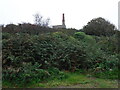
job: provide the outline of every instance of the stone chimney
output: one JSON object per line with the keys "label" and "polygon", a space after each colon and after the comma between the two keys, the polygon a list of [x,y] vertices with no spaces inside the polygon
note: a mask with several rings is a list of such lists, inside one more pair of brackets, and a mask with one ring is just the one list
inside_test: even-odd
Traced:
{"label": "stone chimney", "polygon": [[55,29],[65,29],[66,28],[65,21],[64,12],[62,15],[62,25],[56,25],[52,27]]}
{"label": "stone chimney", "polygon": [[65,25],[65,19],[64,14],[63,12],[62,21],[62,25],[66,26]]}

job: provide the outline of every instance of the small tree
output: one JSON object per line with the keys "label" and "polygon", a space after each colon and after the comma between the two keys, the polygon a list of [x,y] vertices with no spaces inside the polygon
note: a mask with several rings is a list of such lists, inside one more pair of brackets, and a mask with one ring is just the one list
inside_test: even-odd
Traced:
{"label": "small tree", "polygon": [[50,19],[51,18],[48,18],[44,20],[43,21],[43,16],[42,16],[38,13],[37,12],[34,16],[34,20],[36,25],[47,27],[48,27]]}
{"label": "small tree", "polygon": [[35,22],[36,25],[40,25],[41,27],[42,23],[42,19],[43,17],[38,13],[37,12],[34,16]]}
{"label": "small tree", "polygon": [[92,19],[91,21],[87,23],[87,25],[83,27],[83,31],[87,34],[99,36],[103,35],[104,36],[110,36],[114,34],[115,33],[114,29],[115,31],[115,26],[108,21],[107,22],[104,18],[100,17],[98,18]]}
{"label": "small tree", "polygon": [[48,27],[50,19],[51,18],[47,18],[47,19],[43,21],[42,26],[47,27]]}

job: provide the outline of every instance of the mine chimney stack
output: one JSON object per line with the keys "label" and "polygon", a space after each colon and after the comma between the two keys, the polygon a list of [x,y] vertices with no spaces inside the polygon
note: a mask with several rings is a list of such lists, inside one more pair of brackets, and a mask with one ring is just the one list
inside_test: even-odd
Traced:
{"label": "mine chimney stack", "polygon": [[65,25],[65,19],[64,14],[63,12],[62,19],[62,25]]}

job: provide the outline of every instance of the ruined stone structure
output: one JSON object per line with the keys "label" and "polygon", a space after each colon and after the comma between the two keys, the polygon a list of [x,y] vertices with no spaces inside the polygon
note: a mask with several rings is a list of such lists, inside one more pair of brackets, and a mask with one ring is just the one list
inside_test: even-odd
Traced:
{"label": "ruined stone structure", "polygon": [[66,28],[65,21],[64,13],[63,12],[62,19],[62,25],[57,25],[53,26],[54,29],[58,29],[63,28],[61,29]]}

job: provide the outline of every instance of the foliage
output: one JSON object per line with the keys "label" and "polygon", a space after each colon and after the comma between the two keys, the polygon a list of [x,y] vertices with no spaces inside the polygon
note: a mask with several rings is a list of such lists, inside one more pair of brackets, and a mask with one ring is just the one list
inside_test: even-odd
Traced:
{"label": "foliage", "polygon": [[[3,64],[4,68],[6,66],[13,65],[17,67],[22,64],[17,65],[17,63],[27,62],[31,62],[34,64],[35,62],[39,62],[37,63],[41,64],[41,68],[46,69],[52,66],[59,68],[59,69],[70,70],[74,67],[74,68],[78,67],[82,67],[82,63],[81,65],[77,65],[77,63],[81,63],[84,62],[85,58],[85,53],[79,45],[80,43],[73,37],[65,35],[67,34],[59,33],[59,32],[57,33],[49,34],[45,35],[35,36],[30,36],[28,33],[27,35],[21,34],[16,34],[15,37],[17,38],[12,37],[7,40],[8,39],[4,39],[3,44]],[[75,59],[77,60],[74,60]]]}
{"label": "foliage", "polygon": [[[20,31],[22,32],[12,32],[4,31],[2,35],[3,37],[3,45],[2,49],[3,53],[2,59],[3,65],[2,64],[3,70],[3,81],[9,81],[15,84],[17,84],[21,83],[24,85],[29,82],[33,82],[34,80],[34,83],[46,81],[44,80],[50,80],[54,78],[61,80],[67,77],[67,75],[61,71],[63,70],[73,72],[81,70],[87,70],[91,69],[91,70],[95,75],[97,77],[101,76],[102,72],[106,72],[102,75],[110,75],[110,78],[112,78],[116,79],[117,73],[114,73],[116,68],[118,67],[118,62],[120,57],[118,47],[116,48],[118,42],[117,42],[116,38],[118,38],[116,34],[110,37],[102,37],[86,35],[84,32],[76,32],[73,30],[64,30],[54,31],[54,29],[52,33],[51,30],[50,33],[46,31],[48,33],[43,32],[45,33],[38,34],[34,33],[34,35],[30,30],[27,34],[27,30],[26,32]],[[29,24],[24,30],[29,29],[33,31],[30,24],[30,28],[28,28]],[[111,69],[114,71],[107,74],[106,71],[111,70]]]}
{"label": "foliage", "polygon": [[110,37],[101,37],[97,44],[98,44],[99,47],[104,51],[108,53],[112,53],[110,54],[114,53],[118,53],[118,46],[117,41],[118,43],[117,37],[118,36],[114,35]]}
{"label": "foliage", "polygon": [[3,87],[6,88],[14,88],[12,87],[17,88],[26,88],[24,87],[29,88],[37,88],[35,87],[44,88],[87,88],[85,87],[90,88],[94,88],[92,87],[99,88],[118,88],[117,80],[110,80],[98,78],[91,77],[87,77],[87,76],[77,72],[72,73],[70,72],[62,72],[67,75],[67,78],[61,79],[57,79],[55,78],[50,80],[37,83],[33,83],[27,86],[20,86],[20,84],[15,86],[15,83],[14,86],[11,82],[5,81],[3,83]]}
{"label": "foliage", "polygon": [[84,32],[76,32],[75,34],[75,38],[80,39],[84,39],[86,35]]}
{"label": "foliage", "polygon": [[37,12],[34,16],[35,20],[35,24],[40,26],[47,27],[48,27],[49,23],[49,20],[51,19],[47,18],[46,20],[43,20],[43,17],[38,13]]}
{"label": "foliage", "polygon": [[[117,50],[116,45],[117,45],[116,42],[116,38],[115,36],[109,37],[100,37],[100,39],[98,40],[95,39],[99,37],[94,37],[84,34],[86,33],[80,32],[76,32],[75,34],[75,38],[77,38],[82,44],[84,48],[83,49],[85,50],[87,58],[84,64],[86,67],[87,68],[91,69],[89,68],[91,68],[96,71],[101,71],[102,69],[102,71],[117,67],[118,67],[118,61],[119,61],[118,57],[119,53],[118,55],[116,48]],[[103,40],[106,40],[106,43],[104,44],[105,41]]]}
{"label": "foliage", "polygon": [[83,41],[80,43],[84,42],[82,43],[91,44],[95,44],[96,41],[95,40],[92,36],[88,35],[87,35],[83,32],[76,32],[74,37],[78,39],[79,41]]}
{"label": "foliage", "polygon": [[118,73],[119,75],[120,73],[118,69],[119,68],[113,68],[115,69],[110,69],[106,71],[102,72],[98,72],[93,74],[94,77],[106,79],[117,79],[115,80],[119,79]]}
{"label": "foliage", "polygon": [[2,32],[3,32],[7,33],[5,32],[14,34],[19,33],[26,33],[32,35],[36,35],[46,33],[55,32],[59,30],[55,30],[48,27],[43,27],[38,25],[27,23],[23,23],[18,25],[10,24],[6,25],[6,27],[3,27]]}
{"label": "foliage", "polygon": [[103,18],[99,17],[99,18],[92,19],[91,21],[87,23],[87,25],[83,27],[83,30],[86,34],[100,36],[110,36],[114,34],[115,34],[115,26],[108,21]]}
{"label": "foliage", "polygon": [[25,87],[29,85],[33,85],[31,84],[42,82],[48,80],[57,78],[58,79],[62,79],[67,77],[67,75],[60,71],[56,68],[50,68],[46,70],[44,69],[40,69],[39,67],[41,66],[37,63],[34,64],[30,63],[26,63],[24,62],[22,66],[18,68],[16,68],[12,67],[12,66],[7,69],[9,70],[5,69],[4,68],[3,75],[3,81],[7,81],[13,83],[11,84],[16,84],[13,86],[20,86]]}

